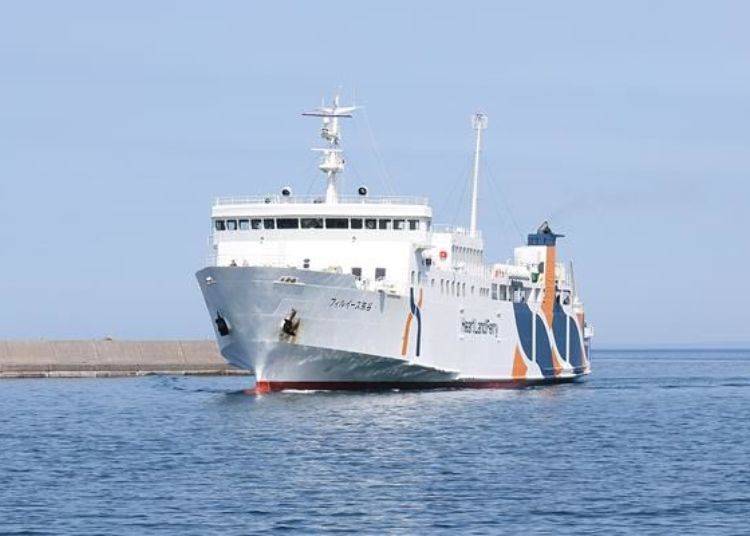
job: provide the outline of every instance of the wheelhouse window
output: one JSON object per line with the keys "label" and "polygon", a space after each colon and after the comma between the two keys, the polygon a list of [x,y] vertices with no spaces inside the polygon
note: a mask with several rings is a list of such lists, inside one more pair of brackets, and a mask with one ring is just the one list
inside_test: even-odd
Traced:
{"label": "wheelhouse window", "polygon": [[224,231],[226,228],[224,220],[215,220],[215,230],[220,231]]}
{"label": "wheelhouse window", "polygon": [[277,218],[276,221],[278,229],[299,229],[299,218]]}
{"label": "wheelhouse window", "polygon": [[393,221],[390,219],[382,219],[378,220],[378,228],[381,230],[389,230],[393,228]]}
{"label": "wheelhouse window", "polygon": [[363,227],[363,222],[362,218],[352,218],[351,221],[351,229],[362,229]]}
{"label": "wheelhouse window", "polygon": [[249,220],[247,219],[240,219],[239,222],[239,229],[242,230],[249,230]]}
{"label": "wheelhouse window", "polygon": [[411,219],[408,221],[409,225],[409,230],[419,230],[419,220]]}
{"label": "wheelhouse window", "polygon": [[262,228],[262,220],[260,219],[250,219],[251,229],[256,230],[258,230]]}
{"label": "wheelhouse window", "polygon": [[365,228],[369,230],[373,230],[377,228],[377,220],[375,219],[365,219]]}
{"label": "wheelhouse window", "polygon": [[232,231],[238,230],[237,229],[237,220],[226,220],[226,226],[227,230]]}
{"label": "wheelhouse window", "polygon": [[402,219],[397,219],[393,220],[393,228],[397,230],[405,230],[406,228],[406,221]]}
{"label": "wheelhouse window", "polygon": [[264,229],[275,229],[275,220],[272,218],[265,218],[267,219],[263,219],[263,225]]}
{"label": "wheelhouse window", "polygon": [[386,274],[386,270],[387,269],[379,267],[375,269],[375,280],[378,281],[385,279]]}
{"label": "wheelhouse window", "polygon": [[348,229],[349,223],[347,218],[326,218],[325,225],[327,229]]}
{"label": "wheelhouse window", "polygon": [[[323,229],[323,218],[301,218],[301,229]],[[279,228],[281,228],[281,219],[279,219]]]}

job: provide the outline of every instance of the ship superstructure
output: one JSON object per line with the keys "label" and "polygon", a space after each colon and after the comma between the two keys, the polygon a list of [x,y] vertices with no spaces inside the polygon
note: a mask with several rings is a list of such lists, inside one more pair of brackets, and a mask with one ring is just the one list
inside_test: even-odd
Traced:
{"label": "ship superstructure", "polygon": [[197,273],[222,354],[232,364],[255,371],[259,390],[297,389],[348,389],[394,387],[499,386],[570,380],[589,373],[588,342],[592,334],[573,280],[572,265],[568,268],[557,260],[557,235],[545,221],[514,253],[514,263],[486,263],[483,238],[476,225],[481,137],[488,121],[483,113],[472,117],[476,136],[470,228],[434,225],[427,198],[375,197],[362,185],[353,196],[340,195],[338,179],[346,166],[341,146],[341,120],[351,117],[356,108],[340,106],[337,96],[331,105],[303,114],[323,118],[320,170],[326,175],[326,192],[318,196],[298,196],[287,186],[277,194],[254,197],[216,199],[212,209],[211,256],[210,265]]}

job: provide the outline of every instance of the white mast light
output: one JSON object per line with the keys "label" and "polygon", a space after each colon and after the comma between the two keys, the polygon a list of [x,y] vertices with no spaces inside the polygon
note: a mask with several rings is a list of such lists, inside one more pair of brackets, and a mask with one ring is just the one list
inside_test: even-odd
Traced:
{"label": "white mast light", "polygon": [[470,236],[476,236],[477,232],[478,193],[479,159],[481,148],[481,131],[487,128],[488,118],[486,114],[478,112],[472,118],[472,124],[473,128],[476,132],[476,141],[474,157],[472,195],[470,226]]}
{"label": "white mast light", "polygon": [[339,96],[335,95],[332,106],[325,106],[325,104],[311,112],[306,112],[301,115],[324,118],[320,136],[329,143],[327,148],[314,148],[313,150],[323,153],[318,168],[327,175],[326,203],[338,203],[337,175],[343,171],[345,162],[342,151],[339,147],[341,140],[341,133],[339,123],[339,118],[351,118],[356,106],[343,107],[339,105]]}

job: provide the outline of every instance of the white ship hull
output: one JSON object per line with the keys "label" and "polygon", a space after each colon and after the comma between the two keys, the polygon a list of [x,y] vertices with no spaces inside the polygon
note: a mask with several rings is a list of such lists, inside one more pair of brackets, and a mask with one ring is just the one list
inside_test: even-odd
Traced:
{"label": "white ship hull", "polygon": [[[445,295],[424,280],[409,288],[408,294],[360,290],[351,275],[290,268],[226,267],[205,268],[196,274],[214,325],[221,353],[233,365],[255,371],[259,390],[304,389],[339,389],[469,387],[499,387],[574,380],[590,372],[581,323],[570,307],[556,303],[554,316],[546,318],[539,305],[489,300],[483,297]],[[291,317],[294,329],[284,330],[284,320]]]}

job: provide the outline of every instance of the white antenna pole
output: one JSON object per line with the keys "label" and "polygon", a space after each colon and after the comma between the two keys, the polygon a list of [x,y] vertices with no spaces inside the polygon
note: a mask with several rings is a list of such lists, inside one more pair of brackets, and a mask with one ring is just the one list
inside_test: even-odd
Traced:
{"label": "white antenna pole", "polygon": [[481,148],[481,136],[482,130],[486,129],[488,120],[485,114],[478,112],[472,118],[472,124],[473,128],[476,132],[476,139],[473,172],[472,199],[470,225],[470,234],[472,237],[477,235],[478,192],[479,164],[479,160]]}

